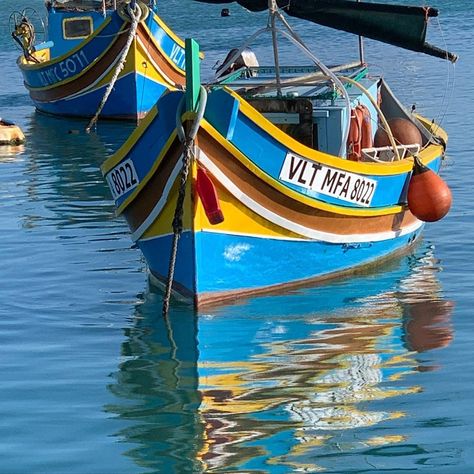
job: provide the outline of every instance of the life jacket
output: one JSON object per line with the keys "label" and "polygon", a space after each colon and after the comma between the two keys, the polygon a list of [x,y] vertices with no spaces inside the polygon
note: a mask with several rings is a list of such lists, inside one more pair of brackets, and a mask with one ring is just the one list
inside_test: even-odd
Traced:
{"label": "life jacket", "polygon": [[373,147],[373,143],[371,121],[370,110],[364,105],[360,104],[351,110],[351,116],[349,133],[347,143],[347,157],[349,160],[356,161],[360,160],[362,149]]}

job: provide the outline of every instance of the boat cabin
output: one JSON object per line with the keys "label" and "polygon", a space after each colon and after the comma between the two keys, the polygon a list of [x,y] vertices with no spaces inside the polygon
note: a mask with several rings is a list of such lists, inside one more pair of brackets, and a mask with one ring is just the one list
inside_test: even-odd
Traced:
{"label": "boat cabin", "polygon": [[[25,52],[24,63],[31,63],[44,62],[67,54],[101,27],[104,23],[114,12],[123,10],[129,2],[125,0],[46,0],[45,4],[48,14],[47,21],[41,21],[43,31],[39,32],[37,18],[29,18],[25,16],[22,20],[27,24],[28,30],[22,41],[24,45]],[[142,0],[141,3],[154,8],[155,0]],[[31,44],[30,39],[36,36],[37,43]],[[17,36],[21,37],[22,33],[19,29]],[[32,30],[36,35],[29,34]],[[78,57],[79,66],[82,63]]]}
{"label": "boat cabin", "polygon": [[[275,67],[245,67],[227,76],[221,81],[233,89],[271,122],[290,136],[306,146],[331,155],[360,161],[385,162],[411,157],[430,141],[431,135],[423,125],[414,120],[412,115],[407,113],[382,79],[369,77],[366,66],[358,64],[345,67],[332,67],[341,78],[349,78],[351,82],[344,84],[350,103],[350,110],[347,104],[347,100],[336,91],[334,84],[316,67],[280,67],[280,82],[275,81]],[[397,142],[397,153],[388,142],[381,144],[376,136],[380,123],[378,107],[387,119],[399,118],[406,121],[418,130],[410,143]],[[354,133],[360,150],[355,153],[350,148]],[[360,110],[362,115],[358,122],[357,114]]]}

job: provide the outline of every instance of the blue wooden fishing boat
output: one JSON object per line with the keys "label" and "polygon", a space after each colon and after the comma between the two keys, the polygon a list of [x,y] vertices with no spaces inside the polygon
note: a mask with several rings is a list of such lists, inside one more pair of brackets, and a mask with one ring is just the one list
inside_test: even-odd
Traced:
{"label": "blue wooden fishing boat", "polygon": [[[102,169],[111,190],[119,213],[125,216],[135,241],[144,254],[154,282],[166,284],[165,304],[171,291],[194,300],[197,306],[250,294],[266,293],[342,275],[407,248],[420,237],[424,222],[438,220],[448,212],[451,201],[450,191],[438,175],[447,143],[446,133],[437,125],[402,106],[384,79],[370,76],[363,59],[352,64],[329,67],[323,64],[294,32],[274,0],[238,0],[242,5],[254,10],[269,8],[268,28],[274,43],[274,65],[262,67],[248,48],[248,42],[229,54],[212,83],[200,85],[196,43],[187,39],[186,91],[168,91],[158,102],[120,150],[104,162]],[[341,1],[331,2],[292,1],[287,13],[307,18],[340,29],[349,29],[348,11],[353,13],[371,31],[352,31],[367,36],[374,32],[371,22],[389,14],[395,31],[377,33],[386,41],[454,61],[457,57],[425,43],[426,23],[435,10]],[[287,37],[313,61],[309,67],[284,67],[279,64],[276,34]],[[419,34],[416,41],[412,35],[416,27]]]}
{"label": "blue wooden fishing boat", "polygon": [[184,84],[184,44],[164,23],[156,13],[156,2],[152,0],[141,1],[107,0],[47,0],[47,19],[43,20],[33,8],[27,8],[21,12],[13,12],[10,17],[12,36],[22,53],[17,62],[30,96],[39,111],[62,116],[90,117],[99,116],[106,118],[135,120],[144,116],[165,90],[175,88]]}

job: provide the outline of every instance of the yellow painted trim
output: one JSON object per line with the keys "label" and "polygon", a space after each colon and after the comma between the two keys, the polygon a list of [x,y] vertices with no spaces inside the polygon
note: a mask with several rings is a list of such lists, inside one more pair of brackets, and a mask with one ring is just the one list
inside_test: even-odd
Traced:
{"label": "yellow painted trim", "polygon": [[264,172],[254,164],[233,145],[230,143],[205,120],[202,120],[201,127],[207,132],[248,169],[266,183],[283,194],[294,200],[317,209],[338,214],[353,216],[379,216],[400,213],[404,206],[397,205],[383,208],[374,208],[370,209],[362,208],[354,208],[325,203],[305,196],[285,186]]}
{"label": "yellow painted trim", "polygon": [[[93,26],[93,20],[91,16],[84,16],[80,17],[75,17],[63,18],[62,23],[62,25],[63,39],[67,40],[71,40],[84,39],[88,38],[94,33]],[[79,20],[88,20],[90,27],[91,34],[84,36],[78,36],[70,37],[66,35],[66,29],[65,27],[66,23],[70,23]]]}
{"label": "yellow painted trim", "polygon": [[[159,25],[180,47],[184,48],[185,46],[185,42],[172,31],[162,19],[162,18],[157,15],[157,14],[153,12],[153,18]],[[205,56],[204,53],[200,52],[200,59],[204,59]],[[149,36],[153,38],[152,34]]]}
{"label": "yellow painted trim", "polygon": [[447,143],[448,141],[448,136],[446,131],[437,124],[432,122],[432,121],[420,115],[416,114],[416,117],[428,131],[430,133],[441,138],[441,139]]}
{"label": "yellow painted trim", "polygon": [[268,220],[243,204],[228,191],[217,179],[213,179],[219,200],[220,206],[224,216],[224,221],[216,225],[211,225],[206,215],[201,199],[197,198],[195,201],[194,226],[195,232],[204,231],[233,234],[238,235],[243,233],[250,235],[262,237],[307,240],[307,238],[278,225]]}
{"label": "yellow painted trim", "polygon": [[[302,144],[282,131],[262,115],[238,94],[226,86],[225,90],[237,100],[240,102],[239,110],[250,120],[260,127],[283,145],[293,152],[310,160],[316,161],[325,165],[360,174],[373,175],[391,175],[407,173],[413,168],[413,159],[405,159],[400,161],[381,164],[379,163],[372,163],[358,162],[347,160],[315,150]],[[431,145],[419,155],[425,165],[443,153],[443,146]]]}
{"label": "yellow painted trim", "polygon": [[[103,23],[86,41],[82,42],[74,48],[68,52],[48,62],[48,66],[58,63],[66,59],[84,47],[87,43],[91,41],[111,22],[111,18],[109,16]],[[43,68],[45,66],[45,62],[40,64],[21,64],[22,68],[31,70]],[[121,33],[120,32],[124,26],[123,24],[117,35]],[[25,58],[22,55],[21,58]]]}
{"label": "yellow painted trim", "polygon": [[[153,36],[151,32],[146,24],[143,24],[144,27],[147,33],[148,37],[154,45],[167,60],[167,61],[172,68],[179,73],[183,74],[185,73],[184,69],[179,68],[171,59],[170,57],[163,49]],[[183,42],[181,40],[179,44],[182,47]]]}
{"label": "yellow painted trim", "polygon": [[[172,61],[170,57],[163,49],[152,34],[148,26],[144,23],[143,25],[150,39],[155,46],[168,61],[169,65],[176,71],[184,75],[185,70],[180,68]],[[158,15],[154,14],[154,19],[158,19],[157,23],[159,24],[162,29],[172,37],[173,41],[175,41],[178,45],[184,49],[184,42],[173,33],[171,31],[164,23]],[[204,54],[200,53],[200,59],[204,59]]]}
{"label": "yellow painted trim", "polygon": [[[164,74],[160,66],[153,61],[147,51],[145,44],[137,38],[135,53],[135,71],[148,79],[153,80],[164,85],[169,89],[176,90],[176,84],[174,81]],[[147,67],[142,66],[146,62]]]}
{"label": "yellow painted trim", "polygon": [[147,114],[141,123],[139,127],[136,128],[116,153],[107,158],[101,166],[101,171],[104,176],[119,163],[125,158],[136,143],[146,131],[149,126],[159,113],[156,104]]}

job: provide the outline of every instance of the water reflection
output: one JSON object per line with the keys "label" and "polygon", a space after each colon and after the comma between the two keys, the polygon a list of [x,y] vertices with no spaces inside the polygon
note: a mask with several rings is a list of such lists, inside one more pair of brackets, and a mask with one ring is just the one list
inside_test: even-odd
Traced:
{"label": "water reflection", "polygon": [[238,306],[224,307],[196,317],[184,306],[174,306],[168,324],[161,318],[161,296],[150,291],[136,310],[122,349],[123,360],[109,389],[117,396],[117,403],[106,407],[106,411],[115,414],[127,424],[117,435],[122,441],[137,445],[127,452],[140,467],[158,471],[166,465],[166,472],[281,472],[324,469],[325,457],[367,447],[389,446],[407,439],[403,432],[386,432],[387,425],[407,415],[390,401],[421,392],[423,378],[417,372],[436,369],[426,353],[419,362],[418,353],[448,345],[452,339],[450,320],[452,303],[444,299],[436,275],[438,268],[431,249],[424,248],[381,272],[287,295],[247,300]]}
{"label": "water reflection", "polygon": [[132,124],[109,122],[99,124],[98,133],[85,134],[84,130],[87,125],[86,121],[70,119],[66,120],[56,117],[33,113],[30,117],[25,130],[28,157],[24,174],[27,180],[25,184],[28,201],[35,211],[24,216],[24,226],[28,228],[34,227],[38,219],[36,203],[41,202],[45,208],[41,216],[59,226],[79,225],[81,229],[87,228],[87,224],[93,222],[99,223],[114,216],[113,204],[109,192],[101,174],[100,167],[106,156],[122,143],[133,128]]}
{"label": "water reflection", "polygon": [[18,156],[22,154],[25,150],[25,146],[23,144],[19,145],[0,145],[0,163],[5,163],[12,162],[18,159]]}

